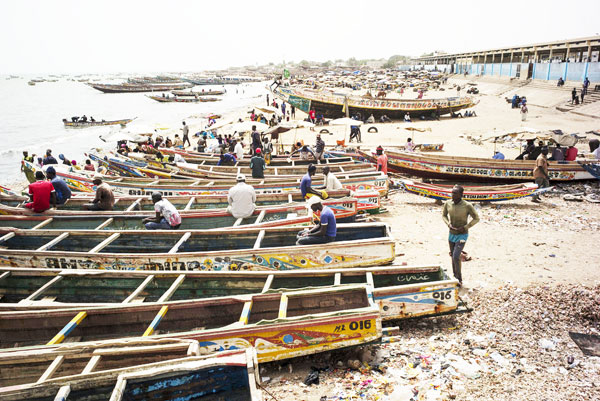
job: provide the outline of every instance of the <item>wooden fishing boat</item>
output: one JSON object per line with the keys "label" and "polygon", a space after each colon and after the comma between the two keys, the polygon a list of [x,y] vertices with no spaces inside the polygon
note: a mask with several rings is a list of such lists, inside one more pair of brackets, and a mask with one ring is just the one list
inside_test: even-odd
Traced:
{"label": "wooden fishing boat", "polygon": [[[0,203],[0,227],[11,227],[28,229],[37,228],[66,230],[71,229],[117,230],[144,230],[143,217],[154,217],[154,211],[133,210],[136,204],[130,210],[116,211],[62,210],[48,210],[42,213],[36,213],[29,209],[22,207],[12,207]],[[311,223],[313,212],[308,210],[307,205],[303,202],[258,207],[250,217],[236,219],[225,209],[184,210],[186,205],[180,208],[181,223],[180,230],[193,230],[235,227],[245,228],[256,227],[272,227],[294,225],[307,225]],[[338,222],[352,222],[356,219],[357,211],[357,200],[350,198],[323,200],[323,204],[331,208]]]}
{"label": "wooden fishing boat", "polygon": [[[104,180],[109,183],[113,191],[118,194],[129,195],[149,195],[156,190],[166,196],[181,195],[227,194],[230,188],[236,184],[235,180],[229,179],[217,180],[203,178],[175,179],[162,179],[123,177],[115,177],[105,176]],[[382,196],[386,196],[389,186],[387,176],[380,172],[378,173],[340,179],[343,188],[355,191],[378,191]],[[280,193],[299,190],[300,178],[290,180],[282,179],[263,180],[259,179],[247,179],[247,183],[251,184],[257,193]],[[94,192],[95,188],[92,178],[82,174],[55,167],[57,175],[64,180],[73,191]],[[35,170],[32,164],[31,168]]]}
{"label": "wooden fishing boat", "polygon": [[159,92],[191,88],[193,85],[186,83],[174,83],[170,84],[87,84],[91,87],[105,93],[123,93],[146,92]]}
{"label": "wooden fishing boat", "polygon": [[198,102],[199,100],[198,98],[190,97],[180,97],[182,98],[174,97],[169,97],[161,96],[153,95],[155,96],[150,95],[146,95],[147,97],[159,102],[163,103],[172,102],[180,102],[187,103]]}
{"label": "wooden fishing boat", "polygon": [[[464,191],[463,198],[468,201],[489,202],[494,202],[510,200],[537,195],[552,189],[552,187],[539,189],[536,183],[523,183],[521,184],[515,184],[491,186],[464,186]],[[438,200],[445,200],[452,199],[452,185],[431,184],[404,179],[396,181],[398,185],[407,192],[426,197]]]}
{"label": "wooden fishing boat", "polygon": [[106,121],[103,120],[99,121],[91,121],[81,122],[83,121],[75,122],[69,121],[65,119],[63,121],[64,127],[75,128],[82,128],[98,126],[119,125],[124,127],[136,118],[131,119],[126,119]]}
{"label": "wooden fishing boat", "polygon": [[[170,196],[166,197],[178,210],[194,210],[226,208],[228,204],[227,195],[213,195],[209,194],[194,196],[187,195],[179,196]],[[376,214],[386,211],[382,208],[379,192],[375,191],[358,191],[354,192],[346,189],[328,191],[329,199],[351,198],[357,200],[357,214],[367,213]],[[154,211],[154,205],[149,196],[115,195],[114,211],[137,210]],[[282,205],[280,204],[305,201],[299,191],[290,191],[285,193],[261,193],[257,194],[256,206]],[[88,192],[74,192],[69,200],[58,208],[62,210],[82,210],[84,204],[90,203],[94,195]],[[29,197],[16,194],[12,190],[5,188],[10,194],[4,194],[0,192],[0,203],[15,207],[25,201],[29,201]]]}
{"label": "wooden fishing boat", "polygon": [[182,340],[157,340],[141,339],[133,341],[106,341],[97,345],[83,346],[72,344],[39,353],[31,350],[0,353],[0,365],[5,374],[0,373],[0,398],[5,401],[36,400],[89,400],[90,396],[99,400],[145,399],[176,400],[178,395],[185,394],[196,400],[237,399],[260,401],[262,397],[256,386],[260,381],[255,351],[249,349],[218,352],[210,355],[199,355],[198,341]]}
{"label": "wooden fishing boat", "polygon": [[41,354],[58,348],[66,340],[77,341],[80,346],[97,345],[99,341],[145,337],[157,339],[183,339],[199,341],[200,353],[204,354],[232,349],[256,348],[258,363],[297,357],[375,341],[382,336],[381,316],[370,295],[371,286],[366,285],[350,285],[336,287],[205,299],[194,301],[174,301],[169,303],[143,304],[122,304],[104,307],[87,307],[83,309],[53,309],[24,312],[0,312],[0,348],[19,347],[19,351],[36,350]]}
{"label": "wooden fishing boat", "polygon": [[190,90],[188,91],[178,90],[174,90],[170,93],[175,96],[215,96],[222,95],[226,92],[218,90],[204,91],[194,91]]}
{"label": "wooden fishing boat", "polygon": [[158,231],[74,230],[63,231],[38,229],[27,230],[0,228],[0,266],[47,268],[130,270],[264,270],[361,267],[389,264],[395,259],[394,241],[386,224],[378,223],[338,224],[336,241],[317,245],[296,245],[298,227],[238,228],[193,231],[163,230]]}
{"label": "wooden fishing boat", "polygon": [[372,115],[377,119],[385,115],[390,118],[399,120],[403,119],[406,113],[410,114],[411,118],[425,116],[429,117],[438,113],[444,115],[474,106],[479,102],[471,97],[453,97],[438,99],[383,99],[349,96],[339,93],[312,90],[310,89],[286,88],[278,87],[274,94],[299,109],[307,113],[313,109],[317,114],[321,114],[326,118],[338,118],[345,117],[348,108],[350,116],[359,113],[364,117]]}
{"label": "wooden fishing boat", "polygon": [[[427,178],[433,178],[472,181],[492,181],[503,182],[534,181],[533,172],[535,165],[535,160],[500,160],[481,158],[419,154],[415,153],[386,151],[388,158],[388,171],[419,176]],[[549,161],[549,175],[551,181],[564,182],[594,179],[593,175],[584,168],[583,164],[597,165],[594,161],[586,162],[557,162]],[[374,161],[374,155],[358,150],[367,160]]]}
{"label": "wooden fishing boat", "polygon": [[[353,284],[363,284],[372,286],[372,298],[379,307],[383,321],[425,316],[429,316],[459,312],[458,282],[447,274],[441,266],[388,266],[367,268],[259,272],[152,272],[138,271],[124,272],[102,271],[80,271],[49,269],[0,268],[0,311],[25,311],[39,309],[54,309],[77,308],[137,303],[156,303],[160,299],[165,302],[296,290],[310,288],[323,288]],[[175,290],[169,290],[180,276],[184,277]]]}

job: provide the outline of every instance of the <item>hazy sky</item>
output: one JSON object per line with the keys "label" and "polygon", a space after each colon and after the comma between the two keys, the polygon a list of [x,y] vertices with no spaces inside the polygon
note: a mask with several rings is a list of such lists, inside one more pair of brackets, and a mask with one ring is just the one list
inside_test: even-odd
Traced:
{"label": "hazy sky", "polygon": [[345,0],[261,1],[177,1],[84,0],[68,1],[0,0],[0,74],[12,73],[190,71],[287,61],[363,58],[386,58],[394,54],[416,55],[437,50],[452,52],[483,49],[595,35],[599,32],[600,0],[582,1],[471,1],[465,2],[428,0],[414,1]]}

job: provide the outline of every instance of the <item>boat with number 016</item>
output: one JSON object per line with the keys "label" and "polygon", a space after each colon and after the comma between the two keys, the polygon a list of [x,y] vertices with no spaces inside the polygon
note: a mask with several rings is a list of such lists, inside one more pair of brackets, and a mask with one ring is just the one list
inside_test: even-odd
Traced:
{"label": "boat with number 016", "polygon": [[76,308],[134,303],[155,303],[159,301],[175,301],[287,291],[311,288],[322,288],[355,284],[371,285],[373,299],[378,306],[383,320],[393,320],[423,316],[430,316],[457,312],[459,307],[458,286],[456,279],[449,277],[441,266],[387,266],[367,268],[257,272],[150,272],[77,271],[45,269],[0,268],[0,293],[3,301],[0,305],[0,311],[23,311],[39,309]]}
{"label": "boat with number 016", "polygon": [[389,226],[381,223],[338,224],[335,241],[316,245],[295,245],[299,227],[252,228],[236,228],[180,231],[176,230],[139,231],[95,230],[57,230],[0,228],[0,244],[3,248],[0,254],[0,266],[47,268],[128,270],[172,270],[183,271],[206,270],[281,270],[323,268],[342,268],[384,265],[392,262],[395,258],[394,241],[391,237]]}
{"label": "boat with number 016", "polygon": [[0,352],[0,398],[5,401],[46,400],[97,400],[146,399],[175,400],[178,395],[186,394],[196,400],[213,400],[217,397],[258,401],[263,399],[256,386],[260,381],[255,351],[249,349],[225,351],[201,356],[198,340],[155,340],[147,339],[107,341],[94,345],[66,344],[55,349]]}
{"label": "boat with number 016", "polygon": [[41,354],[57,348],[66,340],[77,341],[79,345],[98,345],[100,341],[149,337],[159,340],[168,339],[182,339],[199,341],[200,354],[235,349],[255,348],[260,363],[308,355],[340,348],[365,344],[379,339],[382,334],[381,315],[371,296],[371,287],[366,285],[347,286],[185,301],[162,302],[150,304],[124,304],[102,307],[88,307],[80,309],[53,309],[29,311],[0,312],[0,348],[36,349]]}
{"label": "boat with number 016", "polygon": [[[525,197],[537,195],[551,190],[554,187],[549,187],[538,189],[538,185],[533,183],[523,183],[521,184],[514,184],[491,186],[463,186],[464,190],[463,197],[466,201],[493,202],[512,200]],[[403,179],[396,182],[401,189],[413,194],[439,200],[448,200],[452,198],[453,185],[448,185],[432,184]]]}

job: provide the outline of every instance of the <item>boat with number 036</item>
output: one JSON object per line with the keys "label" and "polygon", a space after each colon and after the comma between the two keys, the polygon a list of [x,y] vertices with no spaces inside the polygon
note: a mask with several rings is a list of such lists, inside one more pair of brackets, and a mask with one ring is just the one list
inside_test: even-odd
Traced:
{"label": "boat with number 036", "polygon": [[[490,186],[463,186],[464,190],[463,197],[466,201],[494,202],[510,200],[537,195],[551,190],[554,187],[549,187],[538,189],[538,185],[533,183],[524,183],[520,184],[514,184]],[[439,200],[447,200],[452,199],[452,185],[448,185],[432,184],[403,179],[396,181],[399,187],[408,192],[417,195]]]}
{"label": "boat with number 036", "polygon": [[[482,158],[437,155],[408,152],[396,152],[386,150],[385,152],[388,157],[388,171],[404,174],[414,175],[427,178],[472,181],[488,181],[505,182],[534,181],[533,172],[535,165],[535,160],[499,160]],[[599,165],[595,161],[577,162],[559,162],[549,161],[549,176],[551,181],[564,182],[595,179],[593,175],[585,169],[583,165]],[[375,160],[375,155],[356,150],[369,161]]]}
{"label": "boat with number 036", "polygon": [[252,228],[232,228],[194,231],[164,230],[157,231],[75,230],[50,230],[38,229],[24,230],[0,227],[0,266],[48,268],[129,270],[172,270],[183,271],[206,270],[280,270],[322,268],[345,268],[383,265],[393,262],[395,255],[395,243],[386,224],[377,223],[338,224],[335,241],[316,245],[296,245],[298,227]]}
{"label": "boat with number 036", "polygon": [[347,286],[207,299],[148,304],[124,304],[102,307],[88,307],[80,309],[53,309],[29,311],[0,312],[0,347],[5,349],[16,347],[20,350],[36,349],[41,354],[58,347],[66,340],[77,341],[79,345],[98,345],[100,341],[145,337],[157,339],[182,339],[198,341],[201,354],[234,349],[256,348],[259,363],[296,357],[345,347],[361,345],[378,340],[382,334],[381,315],[371,296],[371,287],[366,285]]}
{"label": "boat with number 036", "polygon": [[285,291],[357,284],[372,285],[372,296],[379,308],[383,320],[390,320],[453,313],[459,311],[458,284],[456,279],[449,277],[441,266],[386,266],[367,268],[258,272],[153,272],[137,271],[125,272],[103,271],[80,271],[47,269],[0,268],[0,279],[1,311],[23,311],[39,309],[76,308],[135,303],[155,303],[159,301],[178,301]]}
{"label": "boat with number 036", "polygon": [[208,355],[199,355],[199,341],[189,340],[154,340],[147,338],[131,341],[123,340],[105,341],[96,345],[82,346],[74,343],[43,351],[0,351],[0,398],[5,401],[46,400],[122,400],[147,399],[176,400],[178,395],[186,394],[196,400],[235,399],[262,401],[262,394],[258,392],[256,383],[261,383],[254,350],[235,350],[219,352]]}

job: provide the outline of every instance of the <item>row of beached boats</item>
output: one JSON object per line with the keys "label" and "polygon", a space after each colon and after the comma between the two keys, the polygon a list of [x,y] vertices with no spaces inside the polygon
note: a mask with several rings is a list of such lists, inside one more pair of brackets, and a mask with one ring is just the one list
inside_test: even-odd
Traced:
{"label": "row of beached boats", "polygon": [[[383,322],[412,317],[440,315],[466,310],[458,296],[458,283],[439,266],[395,266],[396,249],[389,226],[378,222],[358,222],[363,214],[384,212],[380,198],[388,191],[387,177],[365,163],[337,157],[326,162],[346,187],[330,193],[324,203],[333,209],[339,223],[335,242],[317,245],[295,245],[298,231],[315,217],[307,211],[297,187],[306,167],[305,161],[276,158],[264,178],[252,184],[258,189],[257,209],[250,219],[233,219],[225,210],[232,175],[248,171],[246,162],[233,166],[215,166],[213,155],[185,153],[186,166],[168,166],[173,175],[167,180],[144,177],[104,176],[116,193],[115,210],[108,212],[81,211],[82,205],[90,201],[94,188],[88,176],[54,166],[76,192],[60,209],[37,214],[18,206],[26,199],[4,188],[0,200],[0,399],[13,400],[37,398],[86,399],[91,395],[104,399],[168,399],[175,393],[197,398],[208,395],[225,399],[262,399],[255,385],[258,375],[256,364],[368,343],[387,340]],[[161,190],[180,211],[183,222],[180,230],[140,231],[142,218],[154,212],[148,193],[155,189]],[[114,155],[101,159],[109,172],[123,174],[155,168],[143,156],[136,159]],[[184,167],[196,171],[200,178],[189,178]],[[183,194],[174,188],[185,188],[193,194]],[[378,179],[386,184],[368,185]],[[322,178],[320,165],[316,182]]]}

